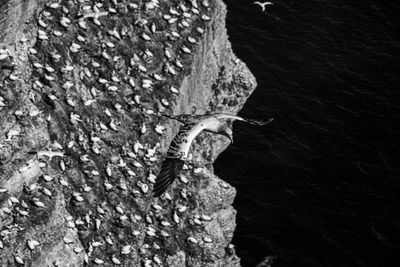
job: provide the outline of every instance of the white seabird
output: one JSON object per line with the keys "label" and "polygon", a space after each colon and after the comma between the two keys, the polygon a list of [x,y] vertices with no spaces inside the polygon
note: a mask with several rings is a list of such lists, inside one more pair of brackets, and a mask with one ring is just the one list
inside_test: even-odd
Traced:
{"label": "white seabird", "polygon": [[235,115],[219,113],[221,114],[193,115],[189,115],[185,114],[176,116],[164,114],[160,115],[177,120],[183,124],[178,133],[171,142],[165,159],[162,164],[161,169],[156,179],[153,191],[156,198],[168,189],[179,173],[183,166],[188,156],[191,145],[193,141],[200,132],[205,131],[217,134],[223,135],[229,139],[233,143],[232,129],[228,127],[228,125],[225,120],[240,120],[255,125],[265,125],[269,123],[273,120],[272,118],[266,121],[259,121],[243,118]]}
{"label": "white seabird", "polygon": [[266,5],[273,5],[273,4],[272,2],[268,2],[267,0],[267,2],[263,2],[263,3],[258,1],[254,1],[256,2],[253,2],[253,4],[257,4],[258,5],[262,8],[262,12],[266,11],[265,10]]}

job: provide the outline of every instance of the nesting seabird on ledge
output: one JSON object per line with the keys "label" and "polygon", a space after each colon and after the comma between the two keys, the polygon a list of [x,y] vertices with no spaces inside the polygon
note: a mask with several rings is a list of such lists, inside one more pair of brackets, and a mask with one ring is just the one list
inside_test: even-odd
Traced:
{"label": "nesting seabird on ledge", "polygon": [[193,141],[200,132],[205,131],[217,134],[223,135],[229,139],[232,144],[233,140],[232,131],[228,126],[225,120],[237,120],[249,123],[255,125],[265,125],[269,123],[273,120],[272,118],[266,121],[258,121],[250,119],[246,119],[235,115],[219,113],[221,114],[193,115],[186,115],[188,114],[173,116],[174,115],[160,114],[163,116],[177,120],[183,124],[177,134],[172,141],[167,152],[166,158],[162,164],[161,169],[157,177],[153,191],[154,193],[154,197],[158,197],[164,192],[165,192],[175,179],[181,170],[188,156],[191,145]]}

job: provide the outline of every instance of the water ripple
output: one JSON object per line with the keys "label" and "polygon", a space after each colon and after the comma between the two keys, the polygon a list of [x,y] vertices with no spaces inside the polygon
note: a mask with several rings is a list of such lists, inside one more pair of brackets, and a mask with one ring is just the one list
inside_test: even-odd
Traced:
{"label": "water ripple", "polygon": [[216,162],[216,172],[238,188],[235,206],[238,210],[238,225],[234,239],[243,266],[255,266],[265,255],[278,255],[275,266],[394,266],[400,242],[400,216],[396,214],[399,206],[400,176],[400,89],[400,42],[398,17],[400,6],[399,2],[326,0],[322,1],[279,1],[265,14],[249,2],[225,0],[228,5],[228,31],[235,53],[244,60],[256,77],[259,87],[249,101],[241,114],[250,117],[259,117],[262,113],[276,118],[274,123],[264,129],[235,123],[235,143]]}

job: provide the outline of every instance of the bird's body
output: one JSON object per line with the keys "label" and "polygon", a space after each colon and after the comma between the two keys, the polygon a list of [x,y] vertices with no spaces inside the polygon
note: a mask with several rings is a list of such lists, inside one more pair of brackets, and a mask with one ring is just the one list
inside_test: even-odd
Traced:
{"label": "bird's body", "polygon": [[178,133],[172,141],[167,153],[167,157],[172,157],[179,158],[185,160],[188,156],[191,144],[198,134],[204,130],[215,132],[217,133],[220,122],[217,118],[213,117],[198,118],[194,117],[185,122]]}
{"label": "bird's body", "polygon": [[224,120],[228,119],[245,121],[246,122],[257,125],[263,125],[269,123],[272,119],[266,122],[260,122],[242,118],[238,116],[229,114],[221,114],[199,115],[183,115],[173,116],[164,114],[163,116],[177,120],[183,124],[177,134],[172,141],[167,152],[166,158],[162,164],[160,173],[157,177],[154,189],[154,196],[156,197],[162,194],[170,185],[175,179],[179,172],[182,168],[184,163],[188,156],[191,145],[193,141],[200,132],[205,131],[226,136],[232,143],[232,131]]}
{"label": "bird's body", "polygon": [[265,10],[266,5],[273,5],[273,3],[271,2],[262,2],[257,1],[253,2],[253,4],[257,4],[258,5],[262,8],[262,12],[266,11]]}

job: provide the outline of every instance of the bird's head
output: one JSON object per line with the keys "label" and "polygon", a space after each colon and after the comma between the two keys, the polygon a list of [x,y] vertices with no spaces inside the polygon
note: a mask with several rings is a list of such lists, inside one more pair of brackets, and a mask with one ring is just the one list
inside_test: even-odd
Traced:
{"label": "bird's head", "polygon": [[230,140],[231,144],[233,144],[233,133],[231,128],[225,123],[223,123],[218,129],[217,133],[222,135],[226,137]]}

